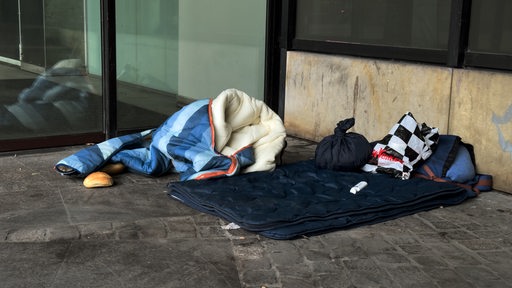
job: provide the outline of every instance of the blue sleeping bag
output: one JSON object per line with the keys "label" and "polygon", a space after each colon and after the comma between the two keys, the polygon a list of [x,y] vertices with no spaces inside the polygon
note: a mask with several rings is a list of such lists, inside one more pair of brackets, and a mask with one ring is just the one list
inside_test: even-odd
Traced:
{"label": "blue sleeping bag", "polygon": [[248,145],[229,156],[223,155],[215,150],[213,126],[211,122],[211,99],[202,99],[191,103],[172,115],[162,124],[157,128],[109,139],[98,144],[83,149],[59,161],[55,166],[55,170],[63,175],[73,175],[86,177],[90,173],[98,170],[109,162],[124,164],[130,171],[150,176],[159,176],[168,172],[173,168],[180,173],[180,180],[186,180],[235,175],[233,174],[239,173],[241,169],[254,163],[254,154],[252,146]]}
{"label": "blue sleeping bag", "polygon": [[[168,184],[168,195],[197,210],[218,216],[243,228],[273,239],[288,239],[319,234],[331,231],[380,222],[443,206],[455,205],[476,196],[476,192],[448,183],[436,182],[420,178],[402,180],[382,174],[351,172],[341,172],[316,168],[313,160],[309,160],[280,166],[271,172],[258,172],[235,176],[235,177],[182,182],[172,182]],[[362,190],[353,195],[349,189],[361,181],[365,181],[369,184]]]}

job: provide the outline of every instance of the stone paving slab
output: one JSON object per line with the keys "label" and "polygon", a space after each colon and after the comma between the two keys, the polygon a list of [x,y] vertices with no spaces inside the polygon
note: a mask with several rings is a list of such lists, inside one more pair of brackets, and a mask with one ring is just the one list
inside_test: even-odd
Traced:
{"label": "stone paving slab", "polygon": [[[51,169],[54,163],[81,147],[65,148],[0,155],[1,182],[0,187],[0,287],[245,287],[249,288],[318,287],[512,287],[512,195],[496,191],[484,193],[457,206],[445,207],[369,226],[287,241],[269,239],[243,230],[226,230],[221,227],[229,223],[191,209],[166,195],[165,184],[177,180],[177,174],[154,178],[128,173],[115,176],[116,185],[110,188],[85,189],[79,179],[61,176]],[[312,158],[315,143],[291,138],[284,156],[284,163]]]}
{"label": "stone paving slab", "polygon": [[185,239],[155,239],[139,241],[122,240],[116,241],[55,241],[35,243],[0,243],[0,255],[3,260],[0,266],[1,287],[185,287],[240,287],[236,266],[232,261],[233,257],[230,242],[222,239],[214,240],[201,240],[189,241]]}

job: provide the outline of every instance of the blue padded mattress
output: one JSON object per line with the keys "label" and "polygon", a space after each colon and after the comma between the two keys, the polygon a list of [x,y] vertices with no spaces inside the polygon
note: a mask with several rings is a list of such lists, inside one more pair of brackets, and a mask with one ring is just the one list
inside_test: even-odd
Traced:
{"label": "blue padded mattress", "polygon": [[[258,172],[223,178],[175,182],[168,183],[168,193],[171,198],[176,199],[197,210],[217,216],[237,224],[244,229],[256,232],[264,236],[275,239],[288,239],[319,234],[331,231],[375,223],[443,206],[455,205],[476,196],[474,192],[449,183],[443,183],[417,178],[403,180],[380,174],[349,172],[340,172],[315,168],[314,161],[304,161],[280,166],[271,172]],[[361,181],[365,181],[369,184],[361,191],[355,194],[350,193],[350,188]]]}

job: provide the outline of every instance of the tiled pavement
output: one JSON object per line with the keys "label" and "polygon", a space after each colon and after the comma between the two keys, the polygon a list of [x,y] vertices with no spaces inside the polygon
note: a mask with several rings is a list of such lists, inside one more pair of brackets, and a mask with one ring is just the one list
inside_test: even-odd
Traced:
{"label": "tiled pavement", "polygon": [[[82,186],[81,180],[58,175],[52,168],[53,164],[82,147],[70,147],[50,150],[24,152],[19,154],[5,153],[0,156],[0,274],[0,287],[270,287],[502,287],[512,287],[512,195],[494,191],[485,193],[460,205],[436,209],[378,224],[294,240],[272,240],[241,230],[226,230],[221,227],[227,223],[217,218],[197,212],[167,197],[164,184],[178,179],[176,175],[153,178],[127,173],[115,176],[116,185],[110,188],[87,189]],[[285,163],[312,157],[315,144],[291,138],[285,153]]]}

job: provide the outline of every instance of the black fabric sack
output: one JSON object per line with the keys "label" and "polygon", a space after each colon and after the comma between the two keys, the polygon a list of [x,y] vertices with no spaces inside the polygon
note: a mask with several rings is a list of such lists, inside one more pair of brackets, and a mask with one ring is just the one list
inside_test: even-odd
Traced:
{"label": "black fabric sack", "polygon": [[354,171],[358,170],[367,163],[371,155],[372,147],[368,141],[363,135],[356,133],[347,131],[355,125],[355,118],[349,118],[339,122],[334,130],[334,134],[323,138],[316,147],[315,156],[315,165],[319,168],[340,171]]}

